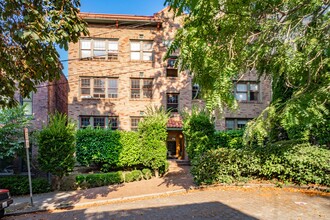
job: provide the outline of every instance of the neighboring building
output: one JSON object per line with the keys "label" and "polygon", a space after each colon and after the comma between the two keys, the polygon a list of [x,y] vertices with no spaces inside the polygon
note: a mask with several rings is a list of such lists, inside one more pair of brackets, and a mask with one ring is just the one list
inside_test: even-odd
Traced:
{"label": "neighboring building", "polygon": [[[182,18],[174,18],[173,13],[166,8],[152,16],[142,16],[84,13],[79,14],[88,24],[90,36],[81,38],[79,43],[69,45],[69,73],[68,116],[77,121],[78,127],[83,128],[88,126],[127,130],[136,130],[138,123],[143,116],[147,106],[163,106],[172,112],[168,125],[168,156],[181,158],[185,158],[184,141],[182,131],[182,120],[178,112],[191,109],[193,104],[203,103],[198,98],[198,86],[193,85],[191,76],[188,71],[179,72],[174,66],[178,50],[172,54],[171,59],[164,60],[167,49],[174,37],[176,31],[180,26]],[[263,82],[257,82],[256,77],[248,76],[237,83],[236,95],[243,101],[241,111],[234,114],[226,114],[227,125],[232,119],[236,124],[241,123],[241,119],[248,119],[256,117],[269,101],[269,92],[261,91],[269,86],[263,86]],[[225,129],[225,120],[216,120],[216,129]]]}
{"label": "neighboring building", "polygon": [[[18,92],[15,95],[16,99],[20,102],[21,105],[25,105],[25,112],[26,116],[32,116],[31,125],[31,129],[36,130],[41,129],[43,125],[47,125],[49,121],[49,114],[53,114],[57,111],[61,113],[68,114],[68,82],[66,78],[62,72],[60,78],[52,82],[48,82],[42,83],[37,86],[37,92],[34,93],[32,92],[29,97],[21,97]],[[9,165],[13,164],[13,170],[16,172],[26,172],[26,163],[20,158],[16,158],[13,162],[9,161],[6,163],[0,163],[0,168],[3,168]],[[30,149],[32,157],[32,164],[36,164],[37,156],[37,147],[33,141],[33,139],[30,140],[31,145]],[[32,166],[33,173],[38,173],[39,171],[34,169],[34,166]]]}

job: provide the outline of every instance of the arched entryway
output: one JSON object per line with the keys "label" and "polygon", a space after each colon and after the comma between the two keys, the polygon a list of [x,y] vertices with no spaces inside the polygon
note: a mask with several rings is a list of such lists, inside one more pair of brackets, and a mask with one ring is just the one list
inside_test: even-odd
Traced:
{"label": "arched entryway", "polygon": [[185,155],[184,138],[183,134],[181,130],[168,130],[167,145],[167,157],[173,159],[181,159],[179,160],[185,159]]}

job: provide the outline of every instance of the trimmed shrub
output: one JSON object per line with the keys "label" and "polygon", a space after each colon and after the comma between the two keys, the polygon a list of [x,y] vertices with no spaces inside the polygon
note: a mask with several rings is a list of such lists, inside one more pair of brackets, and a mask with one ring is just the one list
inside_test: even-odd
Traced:
{"label": "trimmed shrub", "polygon": [[243,139],[244,130],[240,129],[240,130],[219,131],[215,132],[214,138],[215,144],[216,147],[231,148],[233,148],[238,149],[243,147]]}
{"label": "trimmed shrub", "polygon": [[142,149],[141,142],[139,138],[139,134],[135,132],[119,131],[115,131],[108,129],[96,129],[89,128],[85,129],[77,130],[77,161],[81,164],[87,166],[92,164],[96,164],[104,172],[108,172],[115,169],[134,167],[138,166],[142,164],[140,157]]}
{"label": "trimmed shrub", "polygon": [[167,146],[166,148],[167,131],[166,127],[168,119],[169,114],[162,109],[147,108],[147,113],[143,120],[139,124],[138,128],[138,132],[141,138],[142,146],[142,150],[141,159],[143,166],[151,168],[155,172],[157,177],[160,168],[165,165],[167,156]]}
{"label": "trimmed shrub", "polygon": [[208,150],[214,148],[214,131],[215,133],[214,123],[212,122],[210,114],[206,111],[202,110],[193,109],[191,115],[185,114],[184,119],[183,131],[187,143],[186,148],[188,155],[191,160],[201,155]]}
{"label": "trimmed shrub", "polygon": [[214,150],[210,150],[193,162],[192,174],[194,175],[195,181],[199,184],[230,183],[245,178],[255,177],[267,179],[276,179],[282,181],[292,182],[298,184],[306,184],[310,183],[330,186],[330,150],[316,146],[312,146],[307,143],[292,145],[292,142],[279,142],[265,147],[235,149],[221,148]]}
{"label": "trimmed shrub", "polygon": [[[29,184],[28,177],[26,176],[2,176],[4,177],[0,177],[0,188],[4,188],[10,190],[11,195],[25,195],[30,193],[29,188]],[[47,180],[43,178],[33,178],[32,181],[32,189],[33,193],[44,193],[49,192],[51,191],[51,187]]]}
{"label": "trimmed shrub", "polygon": [[126,172],[125,175],[125,182],[128,182],[139,181],[143,179],[143,175],[141,171],[138,170],[134,170],[130,172]]}
{"label": "trimmed shrub", "polygon": [[150,169],[145,168],[145,169],[142,170],[143,177],[146,181],[147,180],[152,178],[152,173]]}

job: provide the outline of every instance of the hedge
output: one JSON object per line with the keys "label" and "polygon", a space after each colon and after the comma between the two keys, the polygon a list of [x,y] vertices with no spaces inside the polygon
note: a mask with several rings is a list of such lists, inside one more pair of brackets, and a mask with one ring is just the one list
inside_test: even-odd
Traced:
{"label": "hedge", "polygon": [[[4,177],[0,177],[0,188],[4,188],[10,190],[11,195],[22,195],[29,194],[29,184],[28,177],[26,176],[2,176]],[[33,178],[32,181],[32,189],[33,193],[44,193],[49,192],[51,191],[51,187],[47,180],[43,178]]]}
{"label": "hedge", "polygon": [[143,169],[142,171],[138,170],[134,170],[130,172],[123,172],[121,171],[105,173],[85,174],[81,174],[76,176],[76,184],[81,188],[90,188],[104,186],[123,183],[124,182],[128,182],[139,181],[143,179],[149,179],[152,177],[152,173],[150,169]]}
{"label": "hedge", "polygon": [[77,130],[77,139],[76,143],[77,153],[77,160],[81,165],[88,166],[92,164],[99,166],[103,170],[101,171],[107,172],[113,169],[119,169],[123,167],[134,167],[140,165],[141,161],[140,157],[142,148],[138,133],[134,132],[118,131],[113,131],[109,129],[96,129],[89,128],[85,129]]}
{"label": "hedge", "polygon": [[219,131],[215,132],[214,137],[215,144],[216,148],[222,147],[227,148],[237,148],[235,149],[242,148],[243,146],[243,136],[244,130],[242,129],[238,130]]}
{"label": "hedge", "polygon": [[208,151],[193,162],[192,172],[197,183],[200,184],[231,183],[239,180],[243,178],[249,178],[253,177],[271,180],[276,179],[280,181],[290,182],[298,184],[318,184],[330,186],[330,150],[317,146],[313,146],[307,143],[299,144],[294,144],[283,141],[263,147],[235,149],[221,148]]}

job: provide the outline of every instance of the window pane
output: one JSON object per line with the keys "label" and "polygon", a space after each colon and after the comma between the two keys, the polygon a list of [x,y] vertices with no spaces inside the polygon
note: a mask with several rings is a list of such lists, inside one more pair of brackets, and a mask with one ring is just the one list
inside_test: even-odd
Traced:
{"label": "window pane", "polygon": [[231,130],[235,129],[235,121],[233,120],[226,120],[225,124],[226,122],[226,128],[227,130]]}
{"label": "window pane", "polygon": [[105,118],[103,117],[94,117],[94,127],[99,127],[104,128],[105,124]]}
{"label": "window pane", "polygon": [[90,87],[90,79],[81,79],[81,86],[84,87]]}
{"label": "window pane", "polygon": [[81,58],[86,58],[91,57],[91,50],[82,50],[81,53]]}
{"label": "window pane", "polygon": [[250,92],[250,100],[253,101],[258,101],[258,99],[259,93],[257,92]]}
{"label": "window pane", "polygon": [[116,41],[109,41],[109,46],[108,44],[109,51],[118,51],[118,42]]}
{"label": "window pane", "polygon": [[140,60],[140,52],[131,52],[131,60]]}
{"label": "window pane", "polygon": [[82,40],[81,43],[81,49],[91,49],[91,41],[89,40]]}
{"label": "window pane", "polygon": [[131,82],[131,88],[138,88],[139,90],[140,86],[140,79],[132,79]]}
{"label": "window pane", "polygon": [[90,124],[90,118],[88,117],[81,117],[80,123],[81,121],[80,127],[84,128],[85,127],[89,126]]}
{"label": "window pane", "polygon": [[242,119],[238,119],[240,120],[237,120],[237,128],[242,129],[240,128],[244,128],[247,122],[247,120]]}
{"label": "window pane", "polygon": [[84,95],[90,95],[90,88],[82,88],[81,90],[81,94]]}
{"label": "window pane", "polygon": [[118,117],[110,117],[109,120],[109,128],[113,130],[117,130],[118,128]]}
{"label": "window pane", "polygon": [[23,101],[23,103],[21,104],[25,105],[24,110],[24,115],[31,115],[33,114],[32,109],[32,101]]}
{"label": "window pane", "polygon": [[241,101],[247,101],[247,93],[236,93],[236,100]]}
{"label": "window pane", "polygon": [[118,80],[116,79],[109,79],[108,82],[108,98],[117,98],[118,86]]}
{"label": "window pane", "polygon": [[247,84],[238,84],[236,85],[237,91],[247,91]]}
{"label": "window pane", "polygon": [[131,90],[131,98],[140,98],[140,90]]}
{"label": "window pane", "polygon": [[131,51],[140,51],[140,42],[131,42]]}
{"label": "window pane", "polygon": [[151,51],[152,49],[152,42],[143,42],[143,50],[146,51]]}
{"label": "window pane", "polygon": [[106,55],[106,51],[104,50],[105,51],[101,50],[94,50],[93,52],[93,56],[96,57],[105,57]]}
{"label": "window pane", "polygon": [[258,91],[258,84],[250,84],[250,90],[253,91]]}
{"label": "window pane", "polygon": [[143,60],[147,61],[151,61],[152,59],[152,52],[144,52],[143,55]]}
{"label": "window pane", "polygon": [[105,41],[103,41],[95,40],[94,43],[94,50],[105,50]]}
{"label": "window pane", "polygon": [[94,79],[94,87],[104,88],[105,86],[105,80],[103,79]]}

